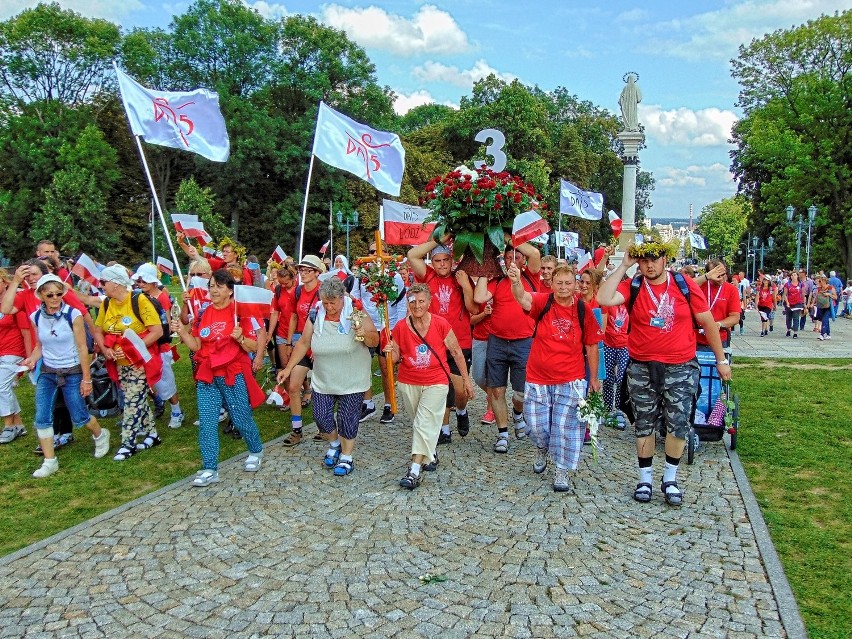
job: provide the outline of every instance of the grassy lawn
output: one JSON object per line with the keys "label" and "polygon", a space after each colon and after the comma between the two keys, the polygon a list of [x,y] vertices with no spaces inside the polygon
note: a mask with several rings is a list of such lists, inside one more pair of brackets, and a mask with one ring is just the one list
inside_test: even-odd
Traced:
{"label": "grassy lawn", "polygon": [[741,400],[741,427],[738,451],[804,618],[810,638],[819,639],[849,637],[852,615],[849,595],[852,591],[852,497],[852,434],[849,427],[849,399],[852,395],[852,360],[783,360],[771,362],[739,359],[736,366],[734,387]]}
{"label": "grassy lawn", "polygon": [[[734,388],[741,398],[739,452],[799,604],[811,637],[822,639],[847,637],[852,620],[849,594],[852,590],[852,487],[848,398],[852,396],[852,360],[792,360],[768,362],[741,359],[736,363]],[[48,479],[35,481],[30,475],[42,461],[31,452],[37,443],[31,426],[33,387],[25,379],[18,390],[29,435],[0,448],[0,555],[4,555],[194,473],[201,466],[193,421],[198,417],[187,356],[175,365],[186,423],[180,430],[167,429],[167,415],[158,421],[164,444],[153,451],[143,452],[126,463],[92,459],[92,443],[86,431],[77,431],[78,440],[59,452],[61,472]],[[265,405],[254,413],[265,442],[289,431],[289,414]],[[221,436],[221,459],[246,451],[243,441]],[[116,438],[115,418],[103,421]],[[374,390],[381,383],[374,377]],[[305,411],[306,424],[312,415]]]}

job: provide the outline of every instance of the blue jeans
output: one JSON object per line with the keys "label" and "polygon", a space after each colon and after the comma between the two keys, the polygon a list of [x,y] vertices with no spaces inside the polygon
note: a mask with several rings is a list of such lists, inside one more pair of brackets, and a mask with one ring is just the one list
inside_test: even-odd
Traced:
{"label": "blue jeans", "polygon": [[34,421],[36,429],[48,429],[53,427],[53,415],[57,392],[61,390],[74,427],[78,428],[86,425],[92,419],[88,412],[84,398],[80,395],[80,384],[82,380],[82,373],[65,376],[65,383],[61,388],[57,384],[58,375],[43,372],[39,375],[35,395],[35,417]]}
{"label": "blue jeans", "polygon": [[817,308],[817,319],[821,321],[821,336],[830,335],[831,307],[825,308]]}

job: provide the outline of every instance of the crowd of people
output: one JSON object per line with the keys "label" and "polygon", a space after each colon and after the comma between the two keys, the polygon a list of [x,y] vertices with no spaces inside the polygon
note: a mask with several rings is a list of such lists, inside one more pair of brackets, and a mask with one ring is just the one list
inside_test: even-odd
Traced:
{"label": "crowd of people", "polygon": [[[638,480],[632,496],[639,502],[650,502],[654,488],[653,463],[657,435],[664,435],[665,461],[659,490],[666,504],[681,505],[684,495],[676,479],[699,388],[698,352],[714,358],[719,380],[731,379],[726,348],[751,307],[758,312],[761,337],[772,333],[777,311],[784,312],[787,337],[797,338],[810,317],[821,341],[831,339],[831,320],[852,314],[852,280],[844,288],[834,272],[810,278],[802,271],[762,273],[755,283],[729,271],[725,262],[710,259],[702,273],[671,269],[669,246],[653,242],[631,247],[618,266],[609,262],[613,249],[601,247],[589,266],[579,270],[528,243],[507,244],[495,276],[469,275],[454,262],[450,236],[412,247],[393,277],[394,293],[388,296],[386,312],[342,254],[326,260],[314,255],[265,264],[226,239],[214,254],[203,253],[179,233],[178,244],[189,259],[189,288],[180,302],[167,293],[156,265],[144,263],[134,270],[113,262],[102,266],[96,287],[71,277],[51,241],[40,242],[33,257],[11,273],[0,269],[0,411],[4,420],[0,443],[10,443],[27,433],[15,389],[19,375],[30,371],[36,385],[34,422],[43,463],[32,475],[40,479],[59,471],[56,451],[63,443],[53,426],[61,420],[90,430],[97,459],[110,452],[110,432],[93,417],[85,399],[92,397],[91,359],[101,359],[120,392],[121,410],[114,461],[123,462],[162,443],[156,420],[170,406],[168,428],[181,428],[185,423],[173,368],[179,343],[189,351],[198,407],[198,438],[202,467],[192,481],[199,488],[218,482],[220,422],[227,421],[248,448],[244,471],[257,473],[263,462],[263,443],[252,411],[267,399],[255,376],[268,360],[284,397],[289,398],[290,430],[282,445],[295,448],[304,440],[302,409],[310,404],[318,430],[314,438],[327,444],[320,462],[338,477],[353,473],[359,425],[379,412],[372,395],[372,358],[376,356],[386,398],[379,421],[388,425],[397,419],[389,397],[397,387],[412,425],[410,456],[399,485],[413,491],[439,463],[438,448],[470,434],[468,403],[478,385],[488,401],[481,423],[494,428],[493,453],[507,454],[513,442],[529,438],[535,450],[532,472],[542,474],[552,464],[554,492],[567,492],[591,430],[579,411],[590,393],[600,393],[611,425],[623,431],[631,422],[635,427]],[[273,299],[268,319],[240,315],[234,295],[238,284],[269,288]]]}

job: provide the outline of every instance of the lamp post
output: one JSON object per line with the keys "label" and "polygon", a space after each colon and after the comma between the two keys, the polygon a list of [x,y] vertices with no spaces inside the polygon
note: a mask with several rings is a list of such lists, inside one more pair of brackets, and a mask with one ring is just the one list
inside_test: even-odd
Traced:
{"label": "lamp post", "polygon": [[[764,268],[764,254],[770,252],[774,249],[774,245],[775,239],[770,235],[765,243],[759,241],[759,237],[754,237],[752,241],[755,248],[754,262],[756,265],[757,259],[756,259],[758,251],[760,255],[760,265],[759,270],[762,272]],[[756,273],[754,269],[752,281],[756,280]]]}
{"label": "lamp post", "polygon": [[345,214],[338,210],[336,215],[337,219],[338,227],[346,232],[346,254],[347,262],[350,262],[350,231],[358,227],[359,221],[359,216],[358,211],[348,212]]}
{"label": "lamp post", "polygon": [[808,209],[808,229],[807,238],[806,261],[806,272],[810,275],[810,259],[811,237],[811,229],[817,213],[817,207],[812,204]]}
{"label": "lamp post", "polygon": [[796,228],[796,233],[797,249],[796,253],[795,270],[799,270],[801,265],[800,261],[801,245],[801,237],[803,226],[803,219],[801,214],[799,214],[797,221],[793,223],[793,217],[795,213],[795,208],[791,205],[786,206],[787,225],[791,228]]}

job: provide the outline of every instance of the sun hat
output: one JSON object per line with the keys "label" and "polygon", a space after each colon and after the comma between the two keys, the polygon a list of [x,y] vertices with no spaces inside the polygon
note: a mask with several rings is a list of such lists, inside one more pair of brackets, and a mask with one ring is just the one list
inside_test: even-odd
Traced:
{"label": "sun hat", "polygon": [[320,258],[314,255],[305,255],[299,263],[297,267],[305,267],[313,269],[320,273],[324,273],[326,271],[326,267]]}
{"label": "sun hat", "polygon": [[40,277],[36,285],[36,291],[38,291],[45,285],[52,282],[60,285],[64,290],[64,285],[61,279],[55,275],[51,274],[47,274]]}
{"label": "sun hat", "polygon": [[106,267],[102,270],[99,276],[99,280],[103,282],[112,282],[128,288],[132,287],[132,282],[127,273],[127,269],[123,266],[119,264],[114,264],[114,265]]}
{"label": "sun hat", "polygon": [[133,281],[141,280],[146,283],[152,284],[153,283],[159,283],[159,277],[157,268],[153,264],[147,263],[143,263],[132,276]]}

